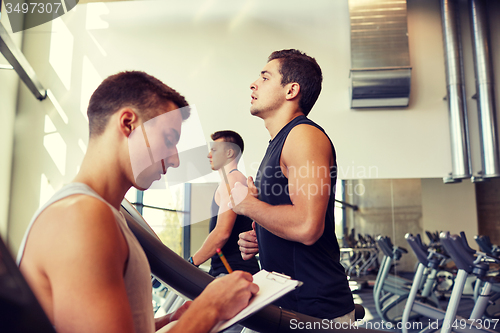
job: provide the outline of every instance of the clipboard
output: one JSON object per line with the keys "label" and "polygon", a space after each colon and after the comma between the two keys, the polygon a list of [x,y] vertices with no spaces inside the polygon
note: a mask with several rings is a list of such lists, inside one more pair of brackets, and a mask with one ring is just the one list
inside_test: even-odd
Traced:
{"label": "clipboard", "polygon": [[253,282],[259,286],[259,291],[250,301],[247,307],[245,308],[232,318],[226,321],[219,322],[209,333],[215,333],[227,328],[244,319],[245,319],[265,306],[271,303],[291,291],[301,286],[303,282],[291,279],[290,277],[283,274],[262,270],[253,275]]}

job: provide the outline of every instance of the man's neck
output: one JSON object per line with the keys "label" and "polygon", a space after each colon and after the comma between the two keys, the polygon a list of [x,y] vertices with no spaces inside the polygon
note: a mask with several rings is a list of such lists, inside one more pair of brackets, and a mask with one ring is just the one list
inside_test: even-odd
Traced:
{"label": "man's neck", "polygon": [[219,174],[221,177],[221,181],[225,182],[224,175],[225,172],[226,177],[232,170],[237,169],[237,164],[235,160],[233,160],[227,164],[219,169],[218,170]]}
{"label": "man's neck", "polygon": [[272,139],[279,133],[282,128],[295,118],[301,115],[304,115],[299,109],[283,112],[276,112],[270,116],[264,119],[265,125]]}
{"label": "man's neck", "polygon": [[73,181],[83,183],[89,186],[99,195],[115,208],[119,210],[122,201],[126,193],[132,184],[127,180],[120,168],[118,161],[113,161],[113,156],[102,154],[102,150],[97,147],[100,145],[90,144],[79,171]]}

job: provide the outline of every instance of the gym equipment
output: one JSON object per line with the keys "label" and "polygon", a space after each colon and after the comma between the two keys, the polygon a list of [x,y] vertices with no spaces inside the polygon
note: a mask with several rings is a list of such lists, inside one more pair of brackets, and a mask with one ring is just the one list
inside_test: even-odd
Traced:
{"label": "gym equipment", "polygon": [[482,316],[489,300],[492,282],[498,281],[497,276],[488,276],[489,265],[486,262],[499,262],[498,260],[483,253],[477,252],[469,247],[464,233],[462,231],[461,236],[456,235],[452,235],[448,232],[442,232],[440,235],[441,242],[459,269],[455,283],[457,284],[453,289],[445,316],[441,333],[447,333],[451,332],[453,321],[455,319],[458,306],[464,284],[468,274],[472,273],[482,280],[486,282],[484,287],[476,302],[468,321],[473,327],[468,330],[471,331],[474,327],[478,328],[476,324],[478,320],[482,320]]}
{"label": "gym equipment", "polygon": [[[128,201],[124,198],[120,210],[124,216],[130,229],[134,234],[143,248],[148,259],[152,273],[160,281],[168,285],[189,299],[195,299],[214,278],[195,267],[166,247],[157,237],[142,217]],[[320,329],[307,329],[301,331],[308,332],[334,332],[357,333],[381,333],[379,331],[361,328],[342,328],[336,329],[330,326],[325,329],[323,320],[285,309],[272,305],[268,305],[240,323],[249,328],[263,333],[272,332],[296,332],[291,323],[310,323],[312,327],[316,327]]]}
{"label": "gym equipment", "polygon": [[47,333],[57,333],[28,285],[3,241],[0,236],[0,331],[5,332],[28,333],[34,332]]}
{"label": "gym equipment", "polygon": [[389,274],[392,264],[398,261],[407,250],[403,248],[394,246],[389,237],[381,236],[377,236],[377,244],[383,253],[384,256],[381,262],[381,266],[376,278],[373,293],[374,300],[376,311],[383,320],[394,323],[401,321],[401,316],[403,312],[404,305],[409,293],[412,282],[413,281]]}
{"label": "gym equipment", "polygon": [[[358,234],[358,241],[354,248],[342,248],[341,251],[343,255],[343,260],[341,262],[346,269],[346,275],[360,277],[368,274],[368,272],[378,268],[378,255],[379,251],[374,240],[368,235],[366,235],[366,240],[362,235]],[[348,254],[347,256],[348,260],[345,260],[344,254]]]}
{"label": "gym equipment", "polygon": [[479,235],[474,237],[476,241],[476,242],[480,247],[482,251],[491,256],[499,258],[500,256],[500,247],[497,246],[492,244],[489,237],[487,236],[486,236]]}
{"label": "gym equipment", "polygon": [[[450,293],[453,287],[455,275],[457,275],[443,267],[447,264],[445,263],[451,259],[449,259],[442,261],[441,265],[443,268],[439,270],[436,274],[436,281],[434,289],[434,293],[438,294],[443,299]],[[425,245],[421,240],[420,235],[416,235],[420,240],[421,244],[429,249],[437,253],[445,253],[445,252],[440,242],[439,233],[438,231],[434,232],[424,231],[429,239],[429,244]]]}
{"label": "gym equipment", "polygon": [[450,259],[446,254],[437,252],[435,248],[428,249],[422,242],[419,233],[414,237],[409,233],[404,236],[410,246],[420,263],[424,265],[424,272],[423,270],[421,281],[416,283],[414,277],[413,284],[419,286],[420,293],[419,298],[422,303],[430,303],[434,306],[440,309],[439,301],[434,292],[438,279],[439,275],[442,271],[440,270],[441,266]]}
{"label": "gym equipment", "polygon": [[[489,304],[485,310],[485,316],[492,319],[500,319],[500,285],[496,283],[492,285],[492,294],[489,300]],[[493,245],[490,240],[489,236],[477,235],[475,239],[481,250],[490,256],[497,258],[500,258],[500,249],[497,245]],[[481,291],[485,284],[485,282],[481,280],[477,280],[474,289],[474,300],[478,301],[477,300]]]}
{"label": "gym equipment", "polygon": [[[158,313],[163,314],[167,314],[172,312],[176,310],[185,303],[186,299],[185,299],[180,295],[170,288],[169,288],[159,281],[154,277],[152,279],[152,285],[153,293],[152,291],[153,303],[153,308],[155,315]],[[164,311],[162,313],[158,311]]]}
{"label": "gym equipment", "polygon": [[[488,265],[484,262],[490,259],[481,253],[478,253],[469,247],[464,234],[463,237],[448,234],[450,232],[443,232],[440,236],[441,243],[446,251],[459,269],[457,275],[450,299],[446,311],[415,301],[415,298],[423,276],[424,269],[426,266],[436,270],[439,266],[439,262],[445,259],[443,255],[431,250],[427,257],[423,248],[411,234],[407,234],[406,238],[419,259],[419,265],[410,294],[403,315],[402,328],[404,333],[408,332],[409,316],[410,312],[415,312],[423,315],[428,318],[435,320],[435,325],[430,325],[420,332],[433,332],[439,330],[444,333],[450,333],[452,328],[454,332],[493,332],[482,318],[484,310],[488,303],[489,295],[491,288],[491,284],[486,274],[488,270]],[[458,307],[463,291],[466,280],[469,273],[477,275],[479,279],[485,280],[486,284],[468,319],[461,318],[456,316]],[[477,258],[473,257],[473,253],[477,255]]]}
{"label": "gym equipment", "polygon": [[369,235],[361,236],[363,235],[358,234],[358,241],[354,238],[354,228],[349,237],[349,247],[340,248],[340,262],[343,266],[349,278],[349,287],[353,292],[374,284],[374,276],[375,276],[379,269],[379,250],[374,239]]}
{"label": "gym equipment", "polygon": [[[433,320],[443,321],[446,312],[439,307],[439,302],[433,292],[434,287],[438,270],[441,264],[449,258],[446,255],[438,252],[434,249],[427,249],[423,244],[418,234],[415,238],[412,234],[408,233],[404,236],[415,254],[419,262],[414,278],[412,287],[408,296],[402,318],[402,329],[403,333],[408,333],[410,315],[412,312]],[[425,304],[425,301],[430,297],[436,306]],[[432,332],[433,330],[429,327],[420,332]],[[420,289],[422,294],[417,295]],[[419,301],[414,300],[418,297]]]}

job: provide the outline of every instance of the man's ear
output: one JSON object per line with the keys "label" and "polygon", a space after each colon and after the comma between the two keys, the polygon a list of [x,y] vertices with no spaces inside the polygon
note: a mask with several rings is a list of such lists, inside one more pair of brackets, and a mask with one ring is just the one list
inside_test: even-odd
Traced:
{"label": "man's ear", "polygon": [[226,150],[226,157],[229,158],[234,158],[235,156],[235,150],[231,148],[230,148]]}
{"label": "man's ear", "polygon": [[300,86],[298,83],[294,82],[292,83],[290,83],[286,86],[288,86],[286,97],[287,100],[291,100],[295,98],[299,95],[300,91]]}
{"label": "man's ear", "polygon": [[124,135],[128,137],[133,131],[135,129],[139,126],[140,126],[139,121],[139,117],[135,111],[134,111],[130,108],[123,108],[118,111],[119,127],[120,133],[121,131]]}

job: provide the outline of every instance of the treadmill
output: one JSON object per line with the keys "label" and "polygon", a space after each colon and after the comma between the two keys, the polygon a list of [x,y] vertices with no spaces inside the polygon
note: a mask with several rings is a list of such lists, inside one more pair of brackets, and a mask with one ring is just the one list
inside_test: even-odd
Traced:
{"label": "treadmill", "polygon": [[[172,251],[162,243],[142,217],[126,199],[122,203],[121,210],[129,227],[136,237],[146,253],[152,273],[156,278],[188,298],[195,299],[214,278],[190,264]],[[57,333],[17,266],[9,250],[0,237],[0,331],[8,333]],[[381,331],[362,328],[324,328],[325,324],[323,320],[285,309],[272,305],[268,305],[240,323],[244,326],[262,333],[280,332],[332,332],[355,333],[378,333]],[[290,323],[291,319],[296,323],[311,323],[310,326],[317,329],[298,329]]]}
{"label": "treadmill", "polygon": [[[136,237],[146,253],[152,273],[158,280],[164,283],[189,299],[195,299],[214,278],[186,261],[163,244],[135,208],[124,198],[121,207],[121,211],[125,218],[129,227]],[[338,328],[326,327],[324,320],[281,308],[274,305],[268,305],[241,322],[241,325],[262,333],[303,332],[333,332],[356,333],[379,333],[380,330],[350,327]],[[296,325],[290,324],[295,323],[312,323],[309,325],[320,329],[297,329]]]}

